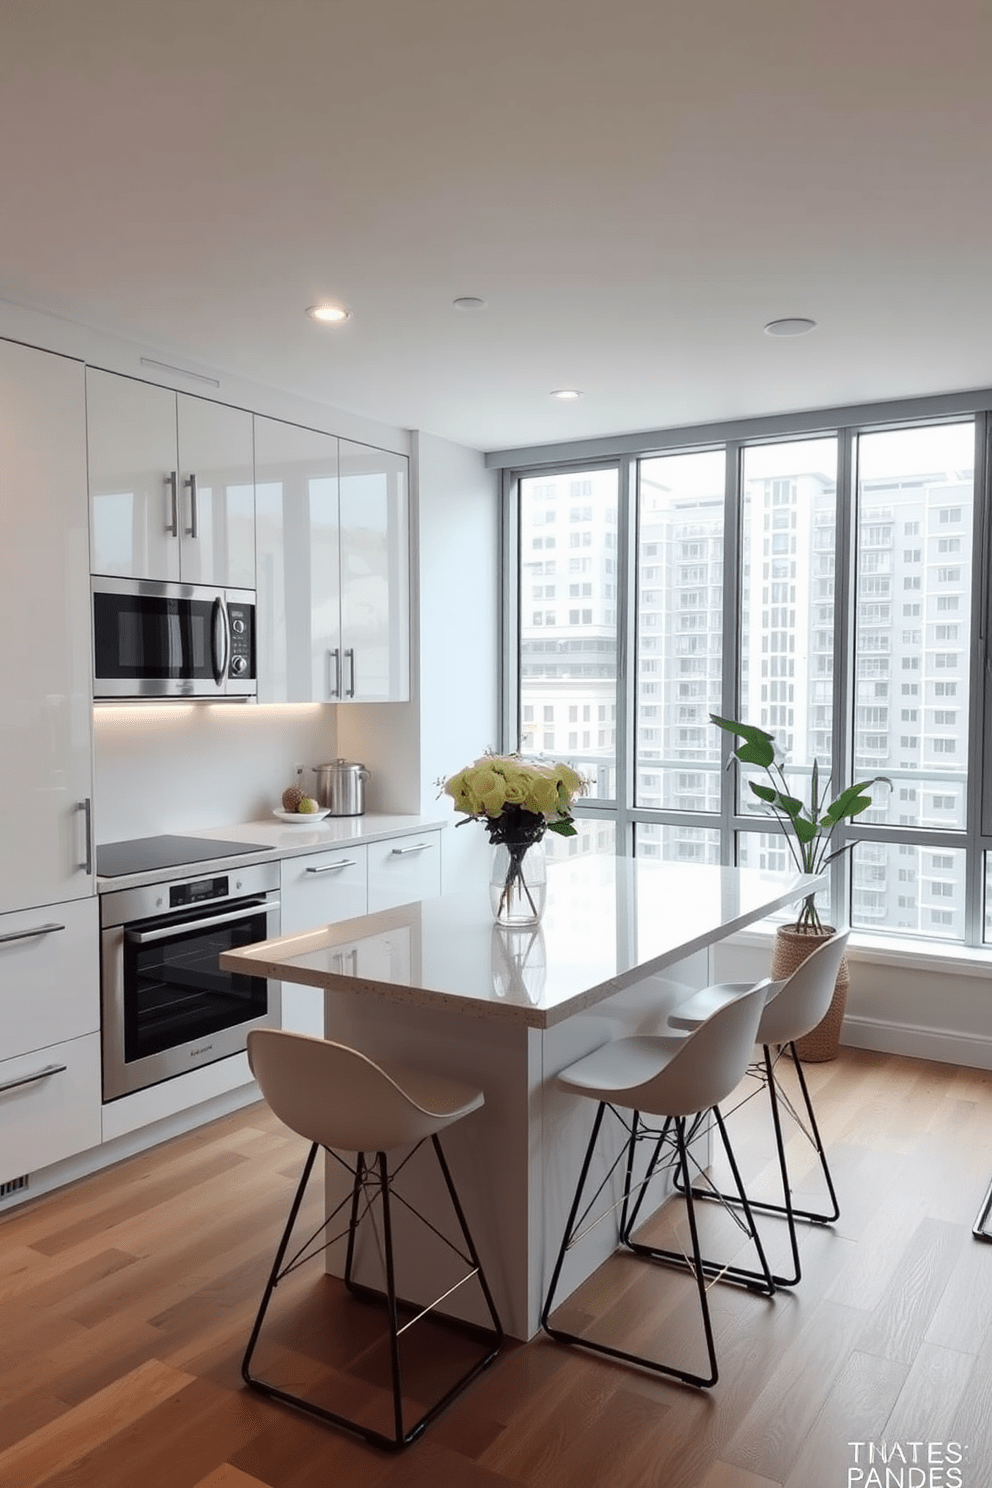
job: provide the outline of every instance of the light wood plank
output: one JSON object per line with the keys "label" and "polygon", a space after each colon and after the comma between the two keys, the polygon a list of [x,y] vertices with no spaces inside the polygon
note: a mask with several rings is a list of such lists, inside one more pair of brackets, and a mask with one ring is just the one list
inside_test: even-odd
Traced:
{"label": "light wood plank", "polygon": [[192,1377],[154,1360],[150,1360],[69,1411],[49,1426],[40,1428],[0,1454],[0,1480],[6,1488],[35,1488],[54,1472],[76,1462],[95,1447],[192,1383]]}
{"label": "light wood plank", "polygon": [[271,1485],[266,1484],[259,1478],[251,1476],[228,1463],[225,1463],[198,1481],[194,1488],[271,1488]]}
{"label": "light wood plank", "polygon": [[[239,1360],[305,1148],[259,1104],[0,1217],[0,1482],[7,1488],[304,1488],[321,1482],[371,1488],[583,1488],[830,1488],[845,1480],[849,1439],[917,1439],[930,1433],[966,1444],[964,1483],[979,1482],[992,1455],[992,1248],[972,1241],[970,1225],[992,1170],[992,1074],[845,1048],[836,1062],[806,1067],[843,1205],[837,1226],[802,1226],[803,1282],[769,1301],[723,1284],[709,1289],[722,1378],[712,1392],[700,1392],[543,1339],[509,1348],[409,1453],[391,1456],[246,1391],[239,1377]],[[356,1309],[317,1267],[281,1287],[273,1357],[321,1390],[336,1387],[361,1410],[377,1399],[379,1357],[369,1344],[379,1320]],[[672,1330],[691,1343],[699,1322],[685,1279],[625,1257],[610,1261],[571,1304],[581,1316],[650,1346]],[[736,1143],[748,1177],[775,1186],[765,1112],[755,1103],[737,1116]],[[714,1246],[734,1238],[719,1210],[709,1206],[703,1225]],[[790,1143],[806,1191],[817,1179],[799,1140]],[[764,1219],[768,1247],[781,1253],[782,1221]],[[410,1392],[428,1386],[420,1368],[411,1365]]]}

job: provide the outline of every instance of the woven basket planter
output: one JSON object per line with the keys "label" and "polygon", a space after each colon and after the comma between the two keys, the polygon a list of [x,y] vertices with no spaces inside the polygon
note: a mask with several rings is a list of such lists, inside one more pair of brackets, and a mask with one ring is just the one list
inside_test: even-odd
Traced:
{"label": "woven basket planter", "polygon": [[[843,1020],[849,988],[849,969],[846,952],[840,964],[833,997],[826,1015],[816,1027],[795,1043],[800,1059],[806,1062],[825,1062],[837,1057]],[[806,958],[821,944],[835,934],[834,927],[824,926],[818,929],[782,926],[777,929],[770,974],[773,980],[782,980],[791,975]]]}

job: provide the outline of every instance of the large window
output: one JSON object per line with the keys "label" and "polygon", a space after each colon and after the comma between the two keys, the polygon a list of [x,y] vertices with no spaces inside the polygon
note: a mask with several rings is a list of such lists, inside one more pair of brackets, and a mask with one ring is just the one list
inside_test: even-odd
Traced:
{"label": "large window", "polygon": [[845,829],[854,851],[836,860],[822,906],[856,928],[968,944],[992,941],[992,792],[982,821],[982,779],[992,777],[992,741],[973,757],[985,736],[982,625],[973,595],[976,520],[975,453],[986,437],[984,410],[951,417],[942,416],[819,428],[807,417],[801,434],[770,437],[758,421],[731,441],[683,446],[616,456],[609,465],[531,470],[510,482],[518,501],[517,745],[525,752],[567,758],[591,778],[591,792],[580,808],[590,824],[572,851],[617,851],[686,862],[726,862],[785,869],[791,862],[781,833],[764,829],[758,805],[724,768],[728,743],[708,719],[713,712],[740,717],[772,732],[787,757],[791,782],[808,792],[814,762],[837,790],[855,778],[888,777],[874,792],[872,808]]}
{"label": "large window", "polygon": [[616,792],[617,679],[618,537],[618,470],[614,469],[575,470],[520,480],[519,531],[519,748],[525,754],[567,759],[590,780],[592,798],[612,799]]}

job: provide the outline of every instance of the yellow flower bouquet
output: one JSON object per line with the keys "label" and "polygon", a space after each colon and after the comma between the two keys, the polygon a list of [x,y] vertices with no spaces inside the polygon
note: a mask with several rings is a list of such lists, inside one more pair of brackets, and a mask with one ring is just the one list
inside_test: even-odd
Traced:
{"label": "yellow flower bouquet", "polygon": [[[522,922],[538,920],[540,910],[524,876],[523,860],[528,848],[541,841],[547,829],[565,837],[577,835],[570,806],[575,796],[585,792],[587,782],[569,766],[560,762],[524,761],[518,755],[486,754],[443,782],[443,789],[466,819],[484,822],[491,844],[506,848],[507,860],[498,903],[494,906],[498,920]],[[512,913],[515,901],[521,907]]]}

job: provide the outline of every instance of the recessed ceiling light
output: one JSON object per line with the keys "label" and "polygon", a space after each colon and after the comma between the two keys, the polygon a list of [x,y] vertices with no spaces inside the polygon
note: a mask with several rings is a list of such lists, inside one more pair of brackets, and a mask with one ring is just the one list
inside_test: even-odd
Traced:
{"label": "recessed ceiling light", "polygon": [[812,319],[800,317],[791,317],[774,320],[765,325],[764,330],[765,335],[780,337],[789,337],[803,335],[814,329],[817,323]]}
{"label": "recessed ceiling light", "polygon": [[453,305],[457,310],[467,312],[479,311],[486,308],[486,302],[483,298],[474,296],[463,296],[454,299]]}
{"label": "recessed ceiling light", "polygon": [[350,319],[350,312],[344,308],[335,304],[325,303],[309,307],[306,312],[310,318],[321,323],[330,324],[343,322]]}
{"label": "recessed ceiling light", "polygon": [[559,389],[551,392],[550,396],[560,401],[565,402],[577,400],[582,396],[582,391],[574,389]]}

